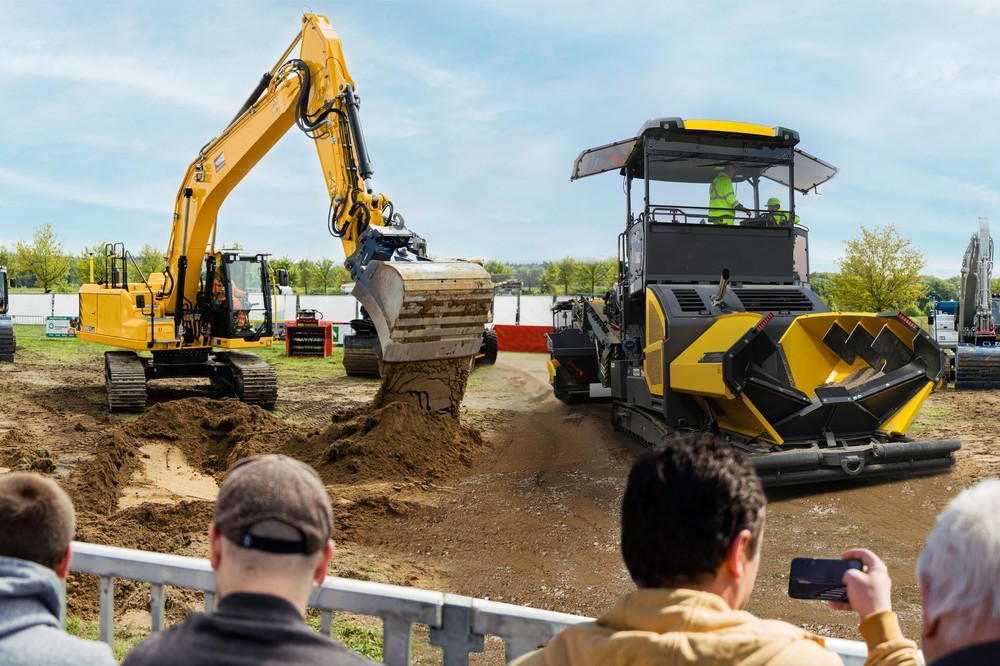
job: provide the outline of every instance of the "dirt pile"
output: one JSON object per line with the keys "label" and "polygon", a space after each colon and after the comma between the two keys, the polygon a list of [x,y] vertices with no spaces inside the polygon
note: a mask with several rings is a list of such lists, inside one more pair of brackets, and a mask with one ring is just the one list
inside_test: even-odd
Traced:
{"label": "dirt pile", "polygon": [[[188,398],[154,405],[135,422],[114,427],[99,435],[93,442],[94,457],[80,464],[64,482],[81,514],[81,540],[177,552],[178,538],[171,531],[185,532],[189,524],[177,516],[160,524],[153,514],[181,511],[183,507],[197,515],[198,530],[204,529],[211,510],[197,507],[210,502],[184,502],[179,505],[141,505],[127,511],[118,510],[118,499],[144,458],[143,447],[162,442],[182,451],[189,466],[221,482],[227,469],[238,459],[264,453],[282,453],[312,464],[327,485],[404,482],[423,485],[454,477],[471,463],[473,454],[482,446],[482,435],[446,415],[433,413],[406,403],[392,402],[379,409],[361,405],[337,409],[331,416],[331,424],[322,430],[310,430],[287,424],[262,409],[231,399]],[[9,466],[36,468],[50,463],[45,455],[20,442],[5,455]],[[143,515],[123,535],[120,523],[133,515]]]}
{"label": "dirt pile", "polygon": [[[205,533],[212,516],[213,502],[194,500],[165,503],[144,503],[124,509],[118,504],[126,487],[148,459],[148,447],[165,444],[182,452],[188,466],[221,482],[229,466],[243,457],[266,453],[283,453],[311,464],[328,486],[335,486],[338,538],[349,538],[352,522],[364,523],[366,515],[405,510],[405,500],[389,497],[394,486],[432,484],[461,474],[483,442],[479,432],[463,426],[447,414],[433,413],[407,403],[391,402],[380,409],[358,404],[333,410],[329,427],[310,430],[285,423],[264,410],[230,399],[187,398],[153,405],[136,422],[117,425],[95,436],[87,447],[94,454],[78,464],[63,482],[78,510],[78,541],[201,557],[207,554]],[[3,464],[11,468],[50,471],[55,467],[48,451],[31,446],[12,432],[5,435]],[[74,576],[69,585],[71,612],[89,616],[97,611],[96,577]],[[116,587],[116,611],[121,612],[148,608],[148,601],[131,582],[121,581]],[[192,595],[172,595],[170,616],[180,617],[196,609],[199,601]]]}

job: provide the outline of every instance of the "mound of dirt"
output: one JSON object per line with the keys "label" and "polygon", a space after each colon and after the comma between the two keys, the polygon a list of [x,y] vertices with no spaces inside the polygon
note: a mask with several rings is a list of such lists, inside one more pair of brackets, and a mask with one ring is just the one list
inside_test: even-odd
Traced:
{"label": "mound of dirt", "polygon": [[[380,408],[362,405],[332,409],[331,424],[323,430],[309,430],[285,423],[262,409],[232,399],[219,400],[197,397],[154,404],[137,421],[112,427],[91,441],[92,457],[80,462],[64,482],[78,511],[77,540],[157,552],[206,556],[205,534],[214,509],[211,501],[183,501],[165,504],[148,502],[122,510],[119,500],[146,456],[142,448],[158,442],[181,450],[189,466],[221,482],[227,469],[240,458],[265,453],[283,453],[313,465],[327,486],[356,485],[348,502],[337,491],[337,525],[348,527],[370,513],[407,512],[406,501],[390,497],[394,484],[422,485],[456,477],[470,464],[474,453],[484,444],[480,432],[463,426],[448,414],[435,413],[405,402],[391,402]],[[3,463],[11,467],[49,471],[53,461],[44,449],[35,449],[8,432]],[[97,611],[96,576],[73,576],[68,587],[71,612],[88,617]],[[121,612],[149,607],[138,586],[123,580],[116,587],[116,610]],[[196,598],[170,593],[168,616],[182,617],[198,606]]]}
{"label": "mound of dirt", "polygon": [[[82,539],[93,542],[177,552],[175,532],[186,532],[188,523],[175,514],[184,507],[211,503],[183,502],[179,506],[146,504],[119,512],[118,499],[143,458],[142,447],[153,442],[166,443],[182,451],[189,465],[221,482],[227,469],[240,458],[265,453],[283,453],[312,465],[327,485],[399,482],[425,484],[453,478],[472,463],[473,454],[484,444],[480,433],[443,414],[434,413],[406,403],[392,402],[379,409],[361,405],[336,410],[331,416],[332,424],[322,431],[303,429],[283,422],[262,409],[231,399],[188,398],[154,405],[135,422],[111,428],[94,440],[94,457],[81,463],[64,483],[81,515]],[[44,466],[45,456],[20,443],[6,457],[12,466]],[[210,518],[210,509],[198,510],[197,530],[203,530]],[[96,519],[94,532],[87,532],[88,516]],[[126,518],[138,510],[143,518],[131,522]],[[113,527],[105,519],[114,515]],[[174,546],[164,548],[163,538]]]}
{"label": "mound of dirt", "polygon": [[0,438],[0,467],[18,471],[27,471],[43,473],[53,473],[56,467],[50,451],[46,448],[37,446],[29,440],[30,438],[16,430],[11,430]]}

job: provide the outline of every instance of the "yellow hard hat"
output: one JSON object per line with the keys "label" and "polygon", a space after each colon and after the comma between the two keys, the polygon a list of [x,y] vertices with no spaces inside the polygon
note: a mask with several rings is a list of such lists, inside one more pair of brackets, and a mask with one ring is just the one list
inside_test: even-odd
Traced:
{"label": "yellow hard hat", "polygon": [[774,205],[780,207],[781,203],[779,199],[775,197],[772,197],[767,200],[766,205],[769,206]]}

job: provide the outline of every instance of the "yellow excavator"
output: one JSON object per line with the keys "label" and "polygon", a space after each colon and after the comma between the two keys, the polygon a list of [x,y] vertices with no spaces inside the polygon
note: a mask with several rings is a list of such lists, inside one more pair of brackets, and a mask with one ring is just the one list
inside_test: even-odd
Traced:
{"label": "yellow excavator", "polygon": [[[331,233],[342,241],[348,269],[355,283],[354,293],[378,335],[380,360],[385,363],[409,363],[473,357],[479,350],[492,296],[490,277],[478,263],[431,260],[426,257],[426,242],[407,228],[388,196],[372,189],[373,170],[362,131],[355,85],[345,66],[341,40],[324,16],[305,14],[301,30],[275,66],[263,78],[223,133],[204,146],[189,166],[176,198],[164,272],[144,275],[122,243],[108,244],[104,276],[80,287],[80,338],[121,348],[105,353],[105,376],[111,411],[141,411],[145,405],[148,380],[177,377],[209,378],[214,386],[250,404],[273,408],[278,394],[274,368],[246,350],[270,346],[273,340],[276,284],[287,285],[287,274],[269,269],[267,254],[215,248],[217,213],[228,194],[293,125],[314,140],[331,201],[326,220]],[[298,58],[289,57],[298,45]]]}

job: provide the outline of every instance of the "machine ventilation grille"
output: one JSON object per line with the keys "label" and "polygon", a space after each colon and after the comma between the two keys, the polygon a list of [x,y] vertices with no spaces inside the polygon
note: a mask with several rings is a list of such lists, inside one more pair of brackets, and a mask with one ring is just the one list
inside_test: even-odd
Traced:
{"label": "machine ventilation grille", "polygon": [[675,288],[670,290],[676,299],[682,312],[700,312],[706,310],[704,303],[696,290],[688,288]]}
{"label": "machine ventilation grille", "polygon": [[648,384],[652,392],[656,395],[662,395],[663,373],[663,357],[662,346],[654,351],[647,351],[645,361],[645,370]]}
{"label": "machine ventilation grille", "polygon": [[810,312],[814,311],[813,303],[801,289],[766,289],[738,288],[733,290],[744,306],[747,311],[769,312],[774,311],[803,312]]}
{"label": "machine ventilation grille", "polygon": [[664,325],[657,312],[651,309],[650,308],[647,326],[647,339],[649,343],[658,342],[664,338],[665,334]]}

